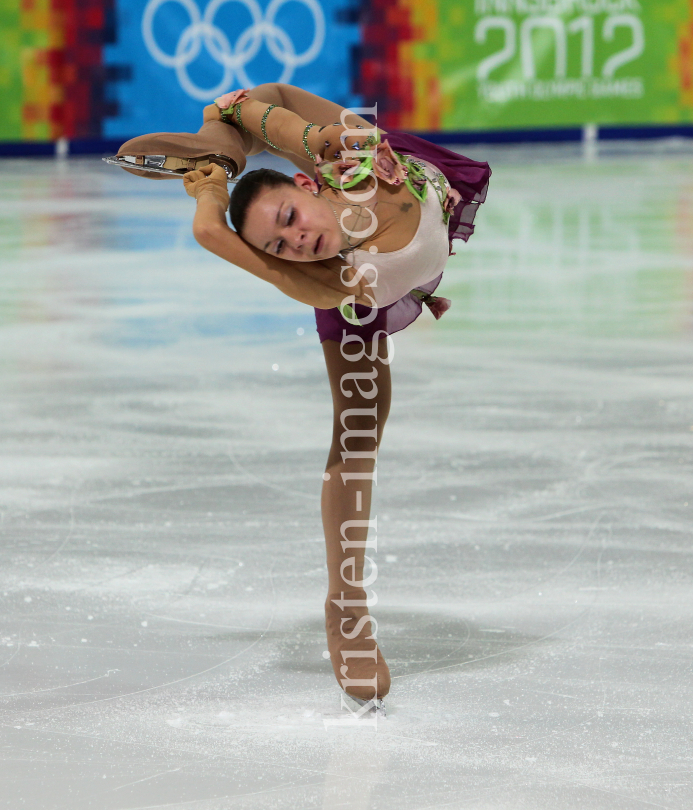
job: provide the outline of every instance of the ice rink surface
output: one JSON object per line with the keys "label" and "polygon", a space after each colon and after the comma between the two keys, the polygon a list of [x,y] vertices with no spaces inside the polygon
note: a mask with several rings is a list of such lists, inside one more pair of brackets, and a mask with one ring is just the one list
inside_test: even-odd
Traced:
{"label": "ice rink surface", "polygon": [[476,235],[450,261],[441,290],[454,305],[439,323],[427,313],[395,339],[394,402],[379,463],[374,513],[378,520],[378,639],[394,675],[386,719],[372,725],[326,727],[325,722],[346,717],[325,651],[323,616],[326,578],[318,499],[331,430],[330,398],[312,311],[198,248],[190,234],[194,205],[177,181],[143,181],[93,159],[2,161],[0,275],[1,584],[0,666],[2,810],[256,810],[630,810],[693,807],[693,560],[691,554],[693,506],[693,148],[681,144],[611,145],[589,160],[575,147],[466,150],[495,168],[488,200],[478,215]]}

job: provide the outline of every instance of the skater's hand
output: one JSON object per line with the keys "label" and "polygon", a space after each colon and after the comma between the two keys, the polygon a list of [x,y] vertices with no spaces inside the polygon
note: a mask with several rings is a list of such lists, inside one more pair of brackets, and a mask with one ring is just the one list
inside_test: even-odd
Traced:
{"label": "skater's hand", "polygon": [[202,194],[210,194],[227,208],[229,203],[229,196],[227,188],[227,175],[223,168],[217,164],[211,164],[200,169],[185,174],[183,179],[186,193],[198,200]]}

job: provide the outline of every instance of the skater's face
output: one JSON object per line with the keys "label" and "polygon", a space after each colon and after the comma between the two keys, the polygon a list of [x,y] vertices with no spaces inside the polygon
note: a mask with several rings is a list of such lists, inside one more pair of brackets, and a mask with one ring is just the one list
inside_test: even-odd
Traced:
{"label": "skater's face", "polygon": [[336,256],[344,246],[345,239],[332,208],[326,200],[316,194],[318,186],[305,175],[299,173],[294,176],[294,186],[284,185],[265,189],[253,200],[248,209],[243,229],[243,238],[256,248],[290,261],[316,261]]}

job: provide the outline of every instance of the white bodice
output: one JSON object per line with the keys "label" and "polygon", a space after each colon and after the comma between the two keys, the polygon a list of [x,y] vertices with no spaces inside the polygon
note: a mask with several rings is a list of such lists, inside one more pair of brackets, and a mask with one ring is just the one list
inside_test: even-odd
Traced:
{"label": "white bodice", "polygon": [[[434,187],[429,182],[426,200],[420,204],[421,210],[419,225],[413,239],[404,247],[395,251],[372,254],[367,250],[356,249],[346,255],[345,261],[357,269],[367,263],[376,268],[378,274],[374,285],[371,281],[378,307],[388,306],[424,284],[437,278],[443,271],[449,256],[448,226],[444,221],[441,203]],[[417,159],[423,165],[426,175],[432,179],[438,178],[444,189],[450,188],[439,169],[429,162]],[[370,282],[375,273],[367,270],[363,276]]]}

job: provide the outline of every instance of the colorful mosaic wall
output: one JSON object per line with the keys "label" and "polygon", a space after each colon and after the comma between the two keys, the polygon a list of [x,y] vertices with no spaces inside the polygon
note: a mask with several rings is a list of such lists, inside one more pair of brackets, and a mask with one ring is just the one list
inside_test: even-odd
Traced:
{"label": "colorful mosaic wall", "polygon": [[13,141],[28,140],[55,140],[60,137],[75,138],[101,137],[103,118],[112,111],[104,101],[106,74],[103,57],[103,45],[113,38],[113,0],[0,0],[0,89],[3,99],[3,114],[0,118],[0,139]]}
{"label": "colorful mosaic wall", "polygon": [[685,20],[679,24],[677,34],[678,52],[672,61],[671,70],[672,74],[680,76],[681,104],[687,107],[693,107],[693,0],[690,0],[690,14],[689,19]]}
{"label": "colorful mosaic wall", "polygon": [[693,0],[272,0],[41,0],[0,0],[0,91],[3,101],[0,141],[124,138],[149,130],[197,129],[201,106],[225,90],[266,81],[289,81],[348,106],[378,104],[380,126],[426,132],[571,127],[589,123],[604,125],[688,124],[693,122]]}
{"label": "colorful mosaic wall", "polygon": [[379,123],[382,127],[429,131],[438,130],[441,126],[443,101],[435,56],[441,27],[440,3],[435,0],[368,0],[363,4],[360,16],[361,32],[361,43],[355,54],[357,70],[353,88],[369,105],[377,102]]}
{"label": "colorful mosaic wall", "polygon": [[362,35],[355,86],[371,104],[377,99],[383,127],[431,131],[440,129],[451,131],[579,126],[586,123],[608,125],[693,123],[693,0],[363,0]]}

